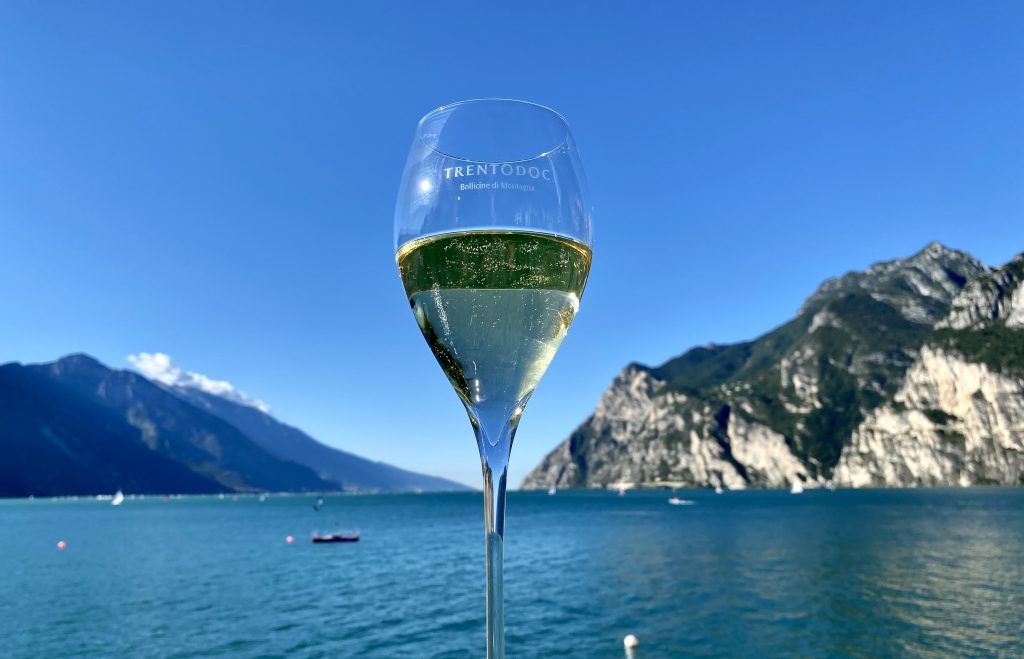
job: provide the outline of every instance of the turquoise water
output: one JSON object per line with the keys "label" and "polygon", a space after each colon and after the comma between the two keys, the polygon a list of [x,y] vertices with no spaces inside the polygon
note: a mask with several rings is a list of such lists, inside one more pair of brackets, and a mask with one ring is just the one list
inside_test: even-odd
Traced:
{"label": "turquoise water", "polygon": [[[947,656],[1024,654],[1024,490],[979,489],[923,491],[810,491],[798,497],[781,492],[679,492],[696,506],[669,506],[666,492],[631,493],[624,497],[602,492],[514,493],[510,496],[506,551],[507,650],[511,657],[623,657],[622,638],[631,632],[641,639],[636,659],[682,656]],[[321,513],[312,511],[313,497],[205,498],[127,500],[119,507],[95,501],[0,501],[0,654],[6,657],[356,657],[481,657],[484,641],[482,504],[475,494],[328,497]],[[336,527],[360,529],[363,541],[350,545],[312,545],[309,531]]]}

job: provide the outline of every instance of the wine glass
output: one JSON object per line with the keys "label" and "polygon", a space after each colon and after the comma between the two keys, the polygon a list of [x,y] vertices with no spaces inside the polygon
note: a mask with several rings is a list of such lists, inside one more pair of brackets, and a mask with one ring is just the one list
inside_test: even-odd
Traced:
{"label": "wine glass", "polygon": [[523,410],[563,340],[577,312],[591,264],[591,226],[585,178],[570,128],[561,115],[540,105],[511,99],[480,99],[454,103],[434,110],[419,122],[402,179],[395,212],[396,261],[416,322],[434,355],[464,405],[475,434],[482,464],[487,558],[487,658],[504,657],[502,573],[506,480],[510,450]]}

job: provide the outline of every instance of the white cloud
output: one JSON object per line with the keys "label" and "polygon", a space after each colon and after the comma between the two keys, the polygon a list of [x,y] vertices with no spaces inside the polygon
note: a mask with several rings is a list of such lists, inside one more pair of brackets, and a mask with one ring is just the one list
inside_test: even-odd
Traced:
{"label": "white cloud", "polygon": [[211,379],[205,375],[183,370],[176,366],[169,355],[160,352],[152,353],[141,352],[127,357],[128,361],[147,378],[169,386],[198,389],[240,404],[256,408],[265,413],[271,412],[269,406],[262,401],[250,397],[237,389],[228,381]]}

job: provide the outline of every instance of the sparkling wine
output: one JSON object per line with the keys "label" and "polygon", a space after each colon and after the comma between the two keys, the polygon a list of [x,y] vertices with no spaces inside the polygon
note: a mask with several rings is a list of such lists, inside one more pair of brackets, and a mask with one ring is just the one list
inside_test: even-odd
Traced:
{"label": "sparkling wine", "polygon": [[473,231],[430,236],[402,245],[397,255],[399,270],[417,322],[434,355],[462,400],[476,408],[493,403],[510,409],[522,405],[532,393],[558,349],[577,311],[590,268],[591,249],[573,240],[549,234],[518,231]]}

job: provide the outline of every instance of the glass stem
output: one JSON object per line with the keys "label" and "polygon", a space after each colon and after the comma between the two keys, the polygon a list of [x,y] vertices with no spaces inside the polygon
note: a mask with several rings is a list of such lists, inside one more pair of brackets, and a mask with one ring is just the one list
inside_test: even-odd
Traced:
{"label": "glass stem", "polygon": [[474,425],[480,450],[483,476],[484,513],[486,546],[486,626],[488,659],[504,659],[503,568],[503,539],[504,535],[507,471],[511,447],[518,419],[518,414],[511,420],[504,419],[492,426],[480,423],[483,419],[476,416]]}

